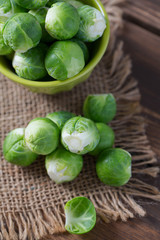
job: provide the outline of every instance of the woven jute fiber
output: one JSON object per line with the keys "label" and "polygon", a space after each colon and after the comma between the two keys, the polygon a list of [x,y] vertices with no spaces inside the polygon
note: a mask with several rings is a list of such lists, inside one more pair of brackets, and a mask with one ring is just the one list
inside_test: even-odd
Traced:
{"label": "woven jute fiber", "polygon": [[[137,81],[131,77],[131,62],[129,57],[123,54],[123,42],[117,42],[115,37],[117,30],[121,24],[121,9],[116,5],[122,1],[114,0],[103,1],[110,18],[112,31],[111,36],[110,45],[100,64],[96,67],[91,76],[87,81],[77,86],[69,92],[65,92],[52,96],[33,93],[13,83],[0,74],[0,131],[1,145],[0,152],[1,156],[0,165],[0,240],[29,240],[33,239],[37,240],[43,238],[48,234],[52,234],[64,231],[64,206],[67,201],[76,196],[86,196],[91,200],[96,208],[97,216],[107,223],[112,220],[120,219],[124,221],[137,215],[144,216],[146,211],[134,200],[135,196],[143,197],[155,200],[160,200],[160,195],[158,190],[154,187],[140,180],[141,175],[156,177],[158,169],[155,156],[151,149],[145,134],[144,120],[140,115],[140,94],[137,85]],[[77,115],[82,114],[82,108],[84,100],[88,94],[103,93],[109,92],[113,93],[116,98],[118,106],[118,111],[116,117],[111,123],[116,135],[115,146],[123,148],[129,151],[132,155],[133,176],[127,185],[119,188],[110,187],[105,185],[98,180],[95,169],[95,158],[88,156],[84,156],[84,167],[78,178],[69,183],[58,185],[51,181],[47,175],[44,165],[44,157],[39,158],[35,163],[26,168],[14,166],[5,161],[2,154],[2,144],[4,139],[8,132],[15,128],[21,127],[25,127],[30,120],[36,117],[44,117],[47,113],[59,110],[67,110],[76,113]],[[150,165],[154,162],[154,166]]]}

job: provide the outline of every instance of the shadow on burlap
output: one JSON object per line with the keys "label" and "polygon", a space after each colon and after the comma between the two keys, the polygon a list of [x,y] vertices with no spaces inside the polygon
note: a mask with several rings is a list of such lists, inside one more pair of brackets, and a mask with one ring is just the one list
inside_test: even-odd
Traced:
{"label": "shadow on burlap", "polygon": [[[52,96],[41,94],[32,93],[13,83],[0,74],[0,136],[1,140],[0,189],[0,239],[7,240],[13,240],[40,239],[48,234],[52,234],[64,231],[64,204],[73,197],[80,196],[85,196],[91,199],[96,208],[97,214],[106,223],[112,220],[120,219],[124,221],[137,215],[144,216],[146,211],[132,198],[135,196],[145,197],[153,200],[160,200],[160,195],[158,189],[139,180],[141,175],[148,174],[156,178],[159,168],[148,164],[156,163],[155,155],[151,149],[145,134],[144,121],[140,114],[140,94],[137,85],[137,81],[130,76],[131,70],[131,62],[129,57],[123,54],[123,42],[116,42],[115,37],[117,28],[121,25],[121,10],[116,6],[122,0],[103,0],[110,18],[112,31],[111,36],[110,45],[105,55],[100,63],[93,72],[90,78],[85,82],[75,87],[72,91],[62,93]],[[116,139],[115,146],[123,148],[129,151],[133,157],[133,176],[127,185],[119,188],[110,187],[105,185],[98,180],[95,170],[95,158],[88,156],[84,156],[84,167],[80,175],[73,182],[57,185],[49,179],[46,173],[44,165],[44,157],[40,158],[33,164],[29,167],[23,168],[11,165],[6,162],[2,155],[2,144],[4,139],[8,132],[15,128],[21,127],[25,127],[30,120],[36,117],[44,117],[47,113],[59,110],[67,110],[78,114],[82,114],[82,107],[84,100],[88,94],[101,93],[107,93],[111,92],[116,96],[118,107],[118,111],[115,119],[111,123],[116,135]]]}

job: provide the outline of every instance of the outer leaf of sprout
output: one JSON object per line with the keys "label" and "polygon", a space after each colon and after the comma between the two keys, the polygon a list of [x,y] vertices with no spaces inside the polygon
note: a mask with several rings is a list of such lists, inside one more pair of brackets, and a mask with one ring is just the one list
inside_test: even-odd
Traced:
{"label": "outer leaf of sprout", "polygon": [[36,19],[35,17],[28,13],[18,13],[16,14],[10,18],[8,20],[5,24],[4,28],[3,29],[3,36],[5,44],[10,46],[13,50],[19,52],[19,53],[23,53],[34,47],[38,45],[42,36],[42,30],[40,25]]}
{"label": "outer leaf of sprout", "polygon": [[90,153],[90,154],[95,156],[101,153],[104,149],[111,148],[113,146],[115,137],[114,130],[113,132],[112,128],[107,125],[103,123],[96,123],[96,126],[99,132],[100,136],[100,140],[98,144],[95,149],[91,152]]}
{"label": "outer leaf of sprout", "polygon": [[67,111],[57,111],[59,112],[55,112],[47,114],[46,117],[53,121],[55,123],[56,123],[60,130],[61,130],[66,122],[71,118],[75,117],[75,114],[71,113]]}
{"label": "outer leaf of sprout", "polygon": [[47,56],[46,54],[45,64],[48,74],[54,78],[60,80],[65,80],[74,76],[80,72],[83,68],[85,64],[83,52],[82,50],[77,43],[70,41],[58,41],[54,43],[53,44],[48,51]]}
{"label": "outer leaf of sprout", "polygon": [[49,119],[47,118],[35,118],[30,122],[26,128],[25,133],[25,140],[28,147],[34,152],[38,154],[44,155],[48,155],[49,154],[57,148],[59,141],[59,130],[56,124]]}
{"label": "outer leaf of sprout", "polygon": [[37,1],[33,0],[15,0],[16,3],[20,6],[27,9],[37,9],[41,7],[44,7],[48,1],[49,0],[35,0]]}
{"label": "outer leaf of sprout", "polygon": [[51,7],[52,5],[53,4],[57,2],[66,2],[70,4],[74,7],[76,8],[80,7],[84,5],[83,3],[77,0],[49,0],[49,3],[48,1],[47,6]]}
{"label": "outer leaf of sprout", "polygon": [[45,52],[42,44],[38,45],[40,46],[35,47],[24,53],[18,53],[16,52],[13,59],[13,66],[18,76],[19,76],[26,79],[33,80],[37,80],[42,78],[46,76],[47,74],[47,72],[45,68],[44,60],[45,56]]}
{"label": "outer leaf of sprout", "polygon": [[17,13],[23,12],[27,12],[27,9],[23,8],[20,6],[16,4],[15,0],[0,0],[0,16],[4,16],[8,18],[12,16]]}
{"label": "outer leaf of sprout", "polygon": [[2,31],[6,21],[7,21],[7,18],[5,17],[0,17],[0,55],[7,55],[11,53],[12,51],[12,49],[4,43],[4,41]]}
{"label": "outer leaf of sprout", "polygon": [[66,151],[64,148],[60,147],[59,148],[46,157],[45,164],[47,172],[50,178],[58,184],[71,181],[76,178],[82,169],[83,163],[83,161],[82,156]]}
{"label": "outer leaf of sprout", "polygon": [[82,50],[84,55],[85,63],[87,63],[89,59],[89,52],[87,47],[85,43],[78,39],[74,38],[72,39],[71,40],[75,42],[80,46]]}
{"label": "outer leaf of sprout", "polygon": [[106,27],[106,21],[104,17],[100,11],[93,7],[86,5],[83,6],[78,8],[78,12],[80,17],[80,25],[79,30],[76,36],[76,37],[85,42],[92,42],[96,40],[102,36],[104,31]]}
{"label": "outer leaf of sprout", "polygon": [[77,33],[79,28],[80,20],[77,10],[71,5],[67,3],[63,2],[59,2],[54,4],[53,4],[51,8],[49,9],[47,14],[46,19],[45,27],[48,33],[54,38],[60,40],[64,40],[71,39]]}
{"label": "outer leaf of sprout", "polygon": [[53,39],[46,30],[45,27],[45,20],[48,10],[48,8],[46,7],[42,7],[42,8],[34,10],[30,10],[29,13],[33,15],[37,20],[40,24],[42,28],[42,41],[45,42],[53,42]]}
{"label": "outer leaf of sprout", "polygon": [[34,162],[36,160],[37,156],[37,154],[33,153],[27,146],[24,140],[24,135],[25,129],[23,128],[18,128],[13,130],[7,135],[7,136],[4,141],[3,148],[3,153],[6,160],[7,161],[13,164],[23,166],[27,166]]}

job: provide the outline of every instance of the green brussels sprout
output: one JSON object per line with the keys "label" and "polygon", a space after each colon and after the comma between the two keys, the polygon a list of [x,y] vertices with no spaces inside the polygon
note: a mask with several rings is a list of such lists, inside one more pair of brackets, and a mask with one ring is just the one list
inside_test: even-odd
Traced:
{"label": "green brussels sprout", "polygon": [[99,132],[100,136],[100,140],[98,144],[95,149],[91,152],[90,151],[90,155],[91,155],[95,156],[99,154],[105,149],[110,148],[112,147],[114,143],[115,137],[114,130],[113,132],[112,128],[107,125],[103,123],[96,123],[96,126]]}
{"label": "green brussels sprout", "polygon": [[34,152],[38,154],[45,155],[47,155],[54,151],[57,147],[59,143],[59,130],[56,124],[49,119],[47,118],[35,118],[29,123],[25,131],[25,140],[28,147]]}
{"label": "green brussels sprout", "polygon": [[15,1],[18,5],[27,9],[37,9],[41,7],[44,7],[48,1],[49,0],[15,0]]}
{"label": "green brussels sprout", "polygon": [[93,7],[86,5],[82,6],[77,9],[80,17],[80,25],[79,30],[76,36],[76,37],[85,42],[92,42],[96,40],[102,36],[104,31],[106,28],[106,22],[105,18],[100,11]]}
{"label": "green brussels sprout", "polygon": [[57,111],[59,112],[55,112],[47,114],[46,117],[53,121],[55,124],[56,122],[56,124],[60,130],[61,130],[66,122],[71,118],[75,117],[76,115],[67,111]]}
{"label": "green brussels sprout", "polygon": [[89,52],[87,47],[85,43],[78,39],[74,38],[70,40],[72,40],[72,41],[77,43],[81,48],[83,52],[85,61],[85,63],[87,63],[89,59]]}
{"label": "green brussels sprout", "polygon": [[77,43],[70,41],[57,41],[52,45],[47,53],[45,61],[45,66],[49,75],[56,79],[61,80],[65,80],[74,76],[77,74],[84,68],[85,64],[84,55],[82,50]]}
{"label": "green brussels sprout", "polygon": [[13,130],[7,135],[7,136],[4,141],[3,148],[3,153],[6,160],[7,161],[13,164],[21,166],[28,166],[33,163],[36,159],[38,155],[32,152],[31,151],[27,146],[24,140],[24,136],[25,130],[24,128],[18,128]]}
{"label": "green brussels sprout", "polygon": [[20,53],[16,52],[14,56],[12,65],[16,72],[18,76],[19,76],[25,79],[33,80],[37,80],[42,78],[46,76],[47,75],[47,71],[46,71],[44,62],[45,54],[43,48],[40,43],[40,45],[36,47],[31,49],[24,53]]}
{"label": "green brussels sprout", "polygon": [[4,43],[2,31],[4,26],[7,19],[6,17],[0,17],[0,55],[7,55],[11,53],[12,51],[12,49]]}
{"label": "green brussels sprout", "polygon": [[99,156],[96,165],[96,170],[98,178],[105,184],[116,187],[121,186],[127,183],[129,180],[131,176],[131,155],[126,151],[122,149],[116,148],[112,148],[114,149],[107,149],[102,152]]}
{"label": "green brussels sprout", "polygon": [[79,174],[82,169],[83,165],[83,160],[82,156],[66,151],[64,148],[60,147],[59,148],[46,157],[45,164],[47,172],[49,176],[52,180],[58,184],[71,181],[75,179]]}
{"label": "green brussels sprout", "polygon": [[66,122],[62,130],[61,137],[61,141],[64,147],[71,152],[78,154],[85,154],[95,149],[95,148],[99,142],[100,138],[100,136],[97,128],[95,124],[92,120],[80,116],[69,119],[67,122]]}
{"label": "green brussels sprout", "polygon": [[67,202],[64,209],[65,209],[66,222],[65,223],[65,228],[69,233],[74,234],[83,234],[88,232],[92,230],[95,225],[96,221],[96,213],[95,208],[93,204],[88,198],[84,197],[76,197]]}
{"label": "green brussels sprout", "polygon": [[28,13],[18,13],[16,14],[10,18],[9,18],[4,27],[3,32],[3,36],[5,44],[10,46],[13,50],[19,52],[19,53],[23,53],[27,51],[32,48],[37,46],[42,36],[42,31],[41,27],[39,23],[36,19],[35,17]]}
{"label": "green brussels sprout", "polygon": [[77,0],[49,0],[49,3],[48,1],[47,6],[51,7],[52,5],[53,4],[57,2],[66,2],[70,4],[74,7],[76,8],[80,7],[84,5],[83,3]]}
{"label": "green brussels sprout", "polygon": [[45,27],[45,21],[46,15],[48,11],[48,8],[46,7],[42,7],[42,8],[34,10],[30,10],[29,13],[33,15],[37,20],[40,24],[42,28],[42,41],[45,42],[52,42],[53,40],[53,39],[46,30]]}
{"label": "green brussels sprout", "polygon": [[88,96],[85,100],[83,107],[83,112],[84,116],[96,122],[100,122],[107,123],[109,122],[115,117],[116,113],[116,101],[113,95],[111,94],[97,94],[93,95],[88,95]]}
{"label": "green brussels sprout", "polygon": [[71,5],[67,3],[63,2],[60,2],[53,4],[51,8],[49,9],[47,14],[46,16],[46,20],[45,27],[49,34],[54,38],[60,40],[64,40],[71,39],[78,31],[80,22],[80,18],[76,9]]}
{"label": "green brussels sprout", "polygon": [[27,12],[27,10],[16,4],[15,0],[0,0],[0,16],[4,16],[8,18],[12,16],[16,13],[25,12]]}

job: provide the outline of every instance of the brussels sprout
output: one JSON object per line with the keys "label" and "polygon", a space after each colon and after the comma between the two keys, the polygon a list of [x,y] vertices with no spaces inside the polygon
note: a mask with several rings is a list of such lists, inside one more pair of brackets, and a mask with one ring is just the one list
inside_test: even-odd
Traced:
{"label": "brussels sprout", "polygon": [[52,42],[53,40],[53,39],[46,30],[45,27],[45,21],[46,15],[48,11],[48,8],[44,7],[42,7],[42,8],[34,10],[30,10],[29,13],[33,15],[37,20],[40,24],[42,28],[42,41],[47,42]]}
{"label": "brussels sprout", "polygon": [[16,52],[14,56],[12,65],[16,72],[18,76],[19,76],[25,79],[33,80],[37,80],[42,78],[47,75],[47,72],[45,68],[44,59],[45,56],[43,48],[41,44],[37,47],[33,48],[28,51],[24,53],[18,53]]}
{"label": "brussels sprout", "polygon": [[74,38],[70,40],[72,40],[72,41],[77,43],[81,48],[83,52],[85,61],[85,63],[87,63],[89,59],[89,52],[87,47],[85,43],[78,39]]}
{"label": "brussels sprout", "polygon": [[2,32],[4,26],[7,19],[6,17],[0,17],[0,55],[7,55],[11,53],[12,51],[12,49],[4,43]]}
{"label": "brussels sprout", "polygon": [[116,148],[114,149],[107,149],[102,152],[99,156],[96,165],[96,170],[98,178],[104,183],[108,185],[117,187],[126,184],[129,180],[131,176],[131,155],[126,151],[122,149]]}
{"label": "brussels sprout", "polygon": [[66,122],[71,118],[75,117],[76,115],[72,113],[65,111],[57,111],[59,112],[55,112],[47,114],[46,117],[53,121],[53,122],[57,124],[58,128],[61,130]]}
{"label": "brussels sprout", "polygon": [[59,130],[56,124],[49,119],[45,118],[35,118],[29,123],[25,131],[25,140],[28,147],[34,152],[38,154],[44,155],[48,155],[49,154],[57,148],[59,141]]}
{"label": "brussels sprout", "polygon": [[42,36],[42,30],[40,25],[36,19],[35,17],[28,13],[17,13],[8,20],[5,25],[3,31],[3,36],[5,44],[10,46],[13,50],[18,52],[23,53],[27,51],[32,48],[37,46]]}
{"label": "brussels sprout", "polygon": [[61,139],[61,141],[65,148],[70,151],[74,153],[80,154],[84,154],[91,151],[95,149],[95,148],[99,142],[100,138],[98,130],[95,124],[92,120],[84,118],[84,117],[79,116],[70,119],[66,122],[62,130]]}
{"label": "brussels sprout", "polygon": [[79,28],[80,20],[77,10],[71,5],[67,3],[63,2],[60,2],[53,4],[51,8],[49,9],[47,14],[46,16],[46,20],[45,27],[49,34],[54,38],[60,40],[66,40],[71,38],[77,33]]}
{"label": "brussels sprout", "polygon": [[106,21],[104,17],[101,13],[100,11],[93,7],[86,5],[83,6],[77,9],[80,17],[80,25],[79,30],[76,36],[76,37],[85,42],[92,42],[96,40],[102,36],[104,31],[106,27]]}
{"label": "brussels sprout", "polygon": [[95,208],[93,204],[90,200],[85,197],[76,197],[67,202],[65,206],[65,214],[66,218],[65,227],[68,232],[72,234],[83,234],[89,232],[95,226],[96,220],[96,213]]}
{"label": "brussels sprout", "polygon": [[14,15],[15,13],[26,12],[27,12],[27,10],[16,4],[15,0],[0,0],[0,16],[10,17]]}
{"label": "brussels sprout", "polygon": [[116,101],[113,95],[111,94],[98,94],[94,95],[88,95],[84,103],[83,109],[83,113],[85,117],[89,118],[96,122],[100,122],[107,123],[109,122],[115,117],[116,113]]}
{"label": "brussels sprout", "polygon": [[96,123],[96,126],[99,132],[100,136],[100,140],[98,144],[95,149],[91,152],[90,151],[90,155],[96,156],[97,155],[101,153],[104,149],[111,148],[113,146],[115,137],[114,130],[113,132],[112,128],[107,125],[103,123]]}
{"label": "brussels sprout", "polygon": [[80,7],[84,5],[83,3],[77,0],[49,0],[49,3],[48,1],[47,6],[51,7],[53,3],[60,2],[66,2],[70,4],[74,7],[76,8]]}
{"label": "brussels sprout", "polygon": [[12,130],[5,139],[4,141],[3,148],[3,153],[6,160],[7,161],[13,164],[21,166],[27,166],[34,162],[36,160],[37,156],[37,154],[33,153],[26,145],[24,138],[25,129],[23,128],[19,128]]}
{"label": "brussels sprout", "polygon": [[58,184],[71,181],[77,177],[82,169],[83,165],[83,160],[82,156],[66,151],[64,148],[60,147],[59,148],[46,157],[45,164],[49,177]]}
{"label": "brussels sprout", "polygon": [[48,1],[49,0],[35,0],[37,1],[33,0],[15,0],[16,3],[21,6],[27,9],[37,9],[41,7],[44,7]]}
{"label": "brussels sprout", "polygon": [[54,78],[60,80],[65,80],[74,76],[77,74],[84,68],[85,64],[83,52],[79,45],[74,42],[70,41],[56,41],[58,42],[53,43],[48,52],[45,60],[45,64],[48,74]]}

